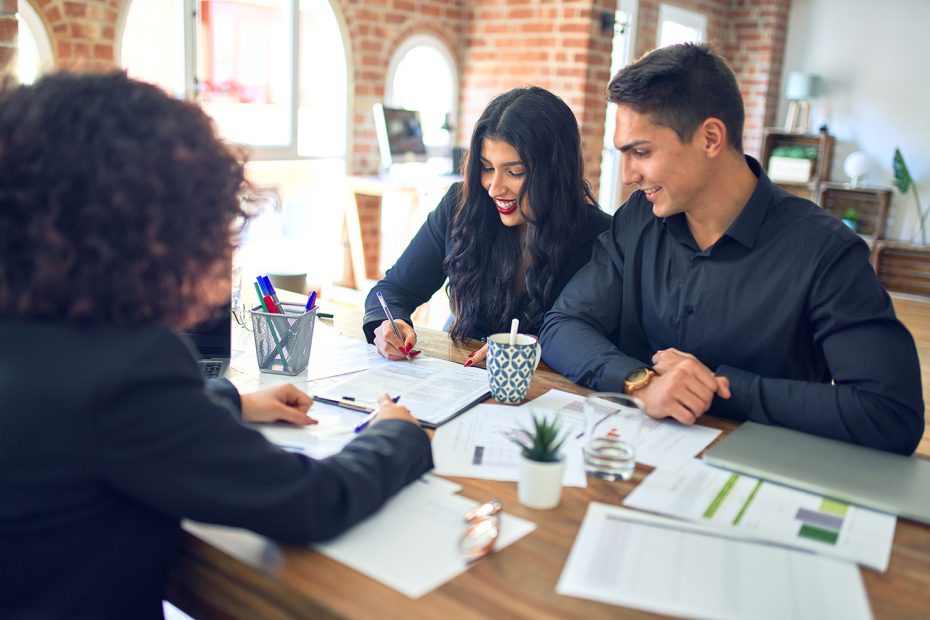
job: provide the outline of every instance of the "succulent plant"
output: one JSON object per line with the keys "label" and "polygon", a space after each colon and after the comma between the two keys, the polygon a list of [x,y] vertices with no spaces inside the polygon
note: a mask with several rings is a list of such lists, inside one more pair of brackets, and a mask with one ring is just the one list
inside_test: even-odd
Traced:
{"label": "succulent plant", "polygon": [[516,429],[508,434],[509,439],[521,447],[523,456],[530,460],[541,462],[556,462],[561,460],[560,450],[567,436],[561,434],[561,425],[557,417],[550,418],[538,417],[532,414],[532,429]]}

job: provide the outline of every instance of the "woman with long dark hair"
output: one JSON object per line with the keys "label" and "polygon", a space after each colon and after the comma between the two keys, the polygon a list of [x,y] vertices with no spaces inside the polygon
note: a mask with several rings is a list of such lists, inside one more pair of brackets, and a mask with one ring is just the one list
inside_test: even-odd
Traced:
{"label": "woman with long dark hair", "polygon": [[[481,338],[496,332],[508,331],[512,318],[520,318],[522,333],[538,333],[544,315],[572,275],[590,259],[593,239],[610,226],[610,217],[599,210],[584,177],[584,168],[577,122],[571,110],[559,97],[540,87],[516,88],[493,99],[476,123],[467,157],[464,182],[453,185],[392,268],[368,295],[364,325],[366,336],[386,359],[404,359],[415,355],[416,334],[410,317],[416,307],[428,300],[446,281],[453,317],[449,332],[452,339]],[[374,293],[380,291],[395,318],[402,338],[397,338]],[[467,366],[483,358],[483,349],[466,361]]]}

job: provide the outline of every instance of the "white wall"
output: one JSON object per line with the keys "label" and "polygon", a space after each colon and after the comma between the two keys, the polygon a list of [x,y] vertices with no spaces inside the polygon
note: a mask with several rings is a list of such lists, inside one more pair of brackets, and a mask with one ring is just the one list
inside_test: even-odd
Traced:
{"label": "white wall", "polygon": [[[800,71],[821,76],[821,94],[813,101],[812,131],[825,122],[837,140],[831,180],[846,180],[842,165],[846,155],[855,150],[865,151],[872,160],[872,170],[864,179],[865,183],[890,185],[893,178],[891,164],[895,147],[900,147],[918,187],[924,207],[930,202],[930,0],[792,0],[785,58],[785,72]],[[895,189],[888,237],[914,241],[917,225],[913,194],[903,196]],[[779,119],[784,120],[786,104],[782,97]]]}

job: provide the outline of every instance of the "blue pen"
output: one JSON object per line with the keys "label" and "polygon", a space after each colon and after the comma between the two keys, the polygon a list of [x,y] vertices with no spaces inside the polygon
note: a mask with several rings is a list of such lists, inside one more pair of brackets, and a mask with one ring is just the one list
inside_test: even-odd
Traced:
{"label": "blue pen", "polygon": [[[377,409],[370,413],[355,427],[354,432],[358,433],[365,429],[373,419],[378,413]],[[398,396],[391,399],[395,403],[399,402],[400,397]]]}
{"label": "blue pen", "polygon": [[314,306],[315,301],[316,297],[316,291],[314,290],[310,292],[305,308],[306,311],[310,311]]}
{"label": "blue pen", "polygon": [[284,310],[279,300],[275,290],[268,276],[260,276],[263,278],[267,292],[272,298],[275,303],[282,311],[284,314]]}

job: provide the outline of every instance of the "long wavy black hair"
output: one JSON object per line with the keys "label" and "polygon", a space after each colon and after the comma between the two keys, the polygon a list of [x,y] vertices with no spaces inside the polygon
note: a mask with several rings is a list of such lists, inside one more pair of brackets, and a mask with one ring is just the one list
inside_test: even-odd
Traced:
{"label": "long wavy black hair", "polygon": [[[584,177],[584,168],[578,124],[572,111],[559,97],[540,87],[515,88],[495,98],[483,112],[474,129],[465,165],[463,190],[452,224],[452,249],[443,264],[450,279],[447,288],[455,318],[450,330],[451,337],[456,340],[485,335],[476,333],[481,317],[490,322],[492,332],[509,330],[511,318],[522,316],[521,332],[538,333],[544,314],[552,304],[557,293],[557,274],[587,223],[586,204],[597,204]],[[517,200],[526,223],[525,235],[519,227],[507,227],[501,221],[493,201],[481,183],[481,149],[485,139],[505,141],[517,151],[527,173]]]}

